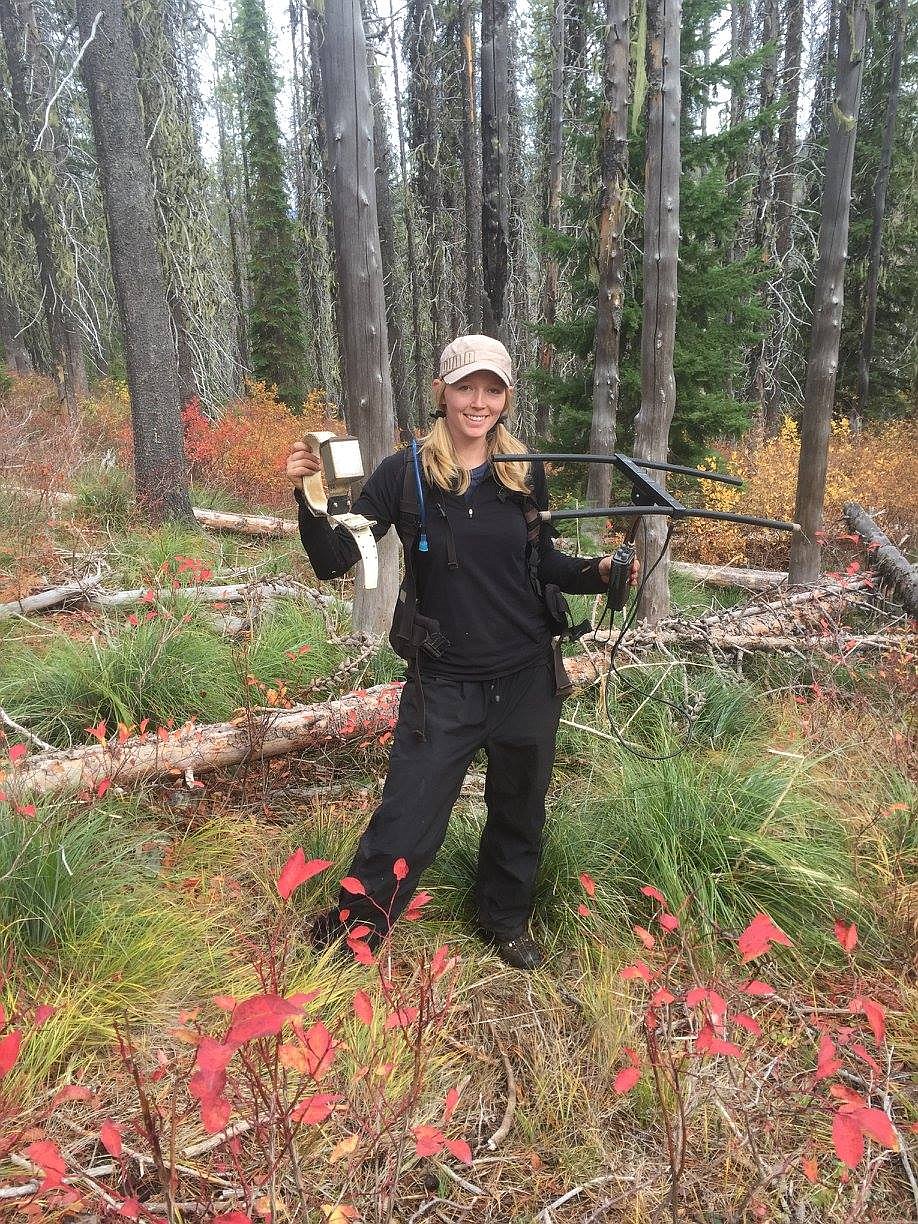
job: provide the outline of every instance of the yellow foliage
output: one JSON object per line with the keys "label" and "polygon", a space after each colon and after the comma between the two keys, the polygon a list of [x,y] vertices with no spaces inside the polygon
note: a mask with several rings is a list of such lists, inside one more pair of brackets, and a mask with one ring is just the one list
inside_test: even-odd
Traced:
{"label": "yellow foliage", "polygon": [[[918,482],[918,424],[899,420],[869,427],[855,434],[846,419],[832,424],[827,474],[824,523],[828,539],[836,533],[844,503],[855,500],[870,512],[883,511],[879,522],[891,539],[908,533],[918,525],[914,491]],[[706,508],[767,518],[791,520],[794,515],[800,444],[797,425],[786,416],[780,431],[773,439],[718,444],[705,467],[737,474],[745,481],[742,489],[705,481],[696,491],[681,485],[676,490],[688,503]],[[714,564],[748,565],[757,568],[787,568],[789,538],[771,530],[705,520],[689,520],[679,530],[679,554],[682,559]]]}

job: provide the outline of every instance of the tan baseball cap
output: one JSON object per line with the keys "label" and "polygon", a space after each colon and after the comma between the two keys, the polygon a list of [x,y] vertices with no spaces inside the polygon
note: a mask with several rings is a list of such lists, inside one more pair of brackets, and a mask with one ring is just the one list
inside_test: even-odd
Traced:
{"label": "tan baseball cap", "polygon": [[440,359],[439,376],[447,384],[454,384],[463,377],[477,370],[487,370],[497,374],[508,387],[512,385],[512,368],[510,356],[504,345],[490,336],[473,334],[458,337],[445,347]]}

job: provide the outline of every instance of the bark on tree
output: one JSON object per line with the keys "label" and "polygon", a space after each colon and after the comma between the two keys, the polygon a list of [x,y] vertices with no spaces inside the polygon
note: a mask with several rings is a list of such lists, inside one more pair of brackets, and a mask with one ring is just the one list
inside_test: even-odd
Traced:
{"label": "bark on tree", "polygon": [[[231,188],[228,160],[228,153],[223,104],[217,89],[215,93],[215,107],[218,129],[218,140],[220,177],[227,213],[232,274],[233,293],[236,316],[236,337],[239,366],[246,372],[251,366],[247,329],[248,312],[242,270],[245,261],[240,230],[242,225],[236,200],[236,194]],[[241,390],[243,383],[242,378],[237,376],[237,389]]]}
{"label": "bark on tree", "polygon": [[[330,193],[335,243],[343,378],[348,428],[359,438],[367,470],[371,472],[392,449],[395,420],[389,358],[384,289],[376,205],[373,124],[365,37],[358,0],[327,0],[324,13],[324,38],[320,52],[321,79],[329,135]],[[379,588],[367,592],[359,574],[354,597],[353,624],[360,631],[382,634],[387,631],[398,588],[398,555],[395,534],[391,530],[379,546]]]}
{"label": "bark on tree", "polygon": [[33,366],[21,332],[22,325],[17,306],[14,300],[3,286],[0,286],[0,340],[3,356],[12,371],[17,374],[24,375],[32,372]]}
{"label": "bark on tree", "polygon": [[[797,150],[797,131],[802,44],[803,0],[787,0],[785,40],[781,87],[783,99],[778,137],[775,173],[774,276],[785,285],[789,276],[788,260],[792,246],[794,196],[796,180]],[[764,425],[766,434],[771,437],[779,431],[782,415],[783,358],[781,354],[780,319],[776,315],[771,321],[765,362],[772,374],[766,386]]]}
{"label": "bark on tree", "polygon": [[858,417],[862,418],[866,410],[869,392],[869,375],[874,339],[884,220],[900,91],[901,68],[906,19],[906,0],[899,0],[896,12],[881,153],[874,189],[872,205],[872,222],[865,293],[863,330],[858,367]]}
{"label": "bark on tree", "polygon": [[45,75],[31,50],[38,35],[29,0],[0,0],[0,21],[10,81],[10,90],[20,129],[20,137],[26,146],[29,160],[37,164],[25,178],[26,220],[34,240],[43,304],[60,392],[70,411],[76,411],[89,392],[81,340],[75,326],[72,304],[60,274],[52,236],[52,220],[58,199],[57,170],[54,158],[42,148],[36,151],[35,146],[39,128],[33,122],[34,94],[43,106],[46,100]]}
{"label": "bark on tree", "polygon": [[[600,161],[602,188],[599,220],[598,289],[594,346],[594,373],[589,454],[611,453],[615,450],[616,420],[620,382],[619,357],[624,291],[622,236],[627,198],[630,25],[630,0],[606,0],[605,101],[601,125]],[[588,505],[609,505],[612,468],[607,464],[590,464],[586,496]]]}
{"label": "bark on tree", "polygon": [[[555,0],[550,39],[552,66],[549,90],[548,121],[548,170],[543,215],[543,226],[554,234],[560,230],[561,220],[565,47],[565,31],[566,23],[565,0]],[[539,317],[547,327],[555,324],[558,292],[559,262],[556,254],[547,250],[542,277],[542,288]],[[542,370],[551,371],[555,347],[546,339],[541,339],[538,360]],[[544,403],[537,425],[539,433],[544,434],[547,427],[547,403]]]}
{"label": "bark on tree", "polygon": [[189,477],[184,450],[178,377],[157,238],[152,181],[140,109],[136,62],[121,0],[75,0],[81,41],[89,43],[81,65],[89,102],[107,225],[109,248],[125,353],[134,440],[136,497],[143,516],[152,524],[171,519],[194,524],[189,494]]}
{"label": "bark on tree", "polygon": [[502,339],[505,319],[505,300],[508,273],[509,197],[509,111],[508,0],[483,0],[482,13],[481,60],[482,196],[482,235],[484,291],[483,304],[483,329],[486,334]]}
{"label": "bark on tree", "polygon": [[426,418],[427,398],[427,386],[422,364],[420,329],[421,325],[421,313],[420,304],[421,282],[412,205],[412,194],[408,168],[399,69],[399,57],[396,39],[394,17],[390,0],[390,50],[392,62],[392,79],[395,104],[401,178],[401,190],[408,262],[408,271],[412,318],[412,364],[414,387],[414,416],[419,426],[423,427]]}
{"label": "bark on tree", "polygon": [[822,525],[830,431],[841,330],[851,194],[851,181],[863,69],[866,26],[866,0],[848,0],[840,16],[836,88],[828,123],[829,136],[819,235],[819,256],[814,295],[813,318],[801,428],[801,442],[795,515],[803,530],[791,540],[789,578],[792,585],[814,583],[819,575],[821,550],[818,535]]}
{"label": "bark on tree", "polygon": [[[779,19],[778,0],[765,0],[763,9],[762,42],[765,50],[760,77],[759,109],[762,117],[759,129],[758,172],[754,204],[753,245],[761,249],[763,260],[773,267],[775,156],[775,134],[772,120],[768,112],[776,101],[777,63],[777,46],[779,34]],[[767,337],[754,345],[750,357],[749,383],[753,397],[758,406],[757,413],[759,423],[764,420],[766,401],[772,390],[773,372],[768,361],[769,346]],[[768,313],[774,312],[770,285],[763,288],[763,306]]]}
{"label": "bark on tree", "polygon": [[848,502],[843,509],[843,515],[849,526],[861,536],[867,549],[869,568],[876,570],[884,584],[893,590],[912,619],[918,619],[918,565],[911,564],[903,553],[892,543],[870,515],[857,502]]}
{"label": "bark on tree", "polygon": [[[680,123],[681,98],[680,65],[681,0],[647,0],[647,101],[643,270],[643,312],[641,354],[641,405],[635,421],[635,449],[637,456],[655,461],[666,461],[669,431],[675,407],[674,350],[677,297],[677,268],[679,233]],[[645,580],[638,615],[654,625],[669,612],[668,555],[661,555],[668,530],[663,518],[646,517],[637,537],[641,549]]]}
{"label": "bark on tree", "polygon": [[463,175],[465,194],[466,279],[465,302],[468,333],[480,335],[483,322],[482,301],[482,183],[477,146],[478,127],[476,97],[474,34],[470,0],[460,0],[461,32],[463,55],[464,100],[462,134]]}

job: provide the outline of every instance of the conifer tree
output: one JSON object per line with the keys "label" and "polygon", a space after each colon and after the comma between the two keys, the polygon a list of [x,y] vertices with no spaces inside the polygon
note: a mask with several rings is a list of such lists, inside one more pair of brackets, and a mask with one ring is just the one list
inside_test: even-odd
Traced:
{"label": "conifer tree", "polygon": [[292,226],[286,194],[280,132],[275,107],[278,86],[271,61],[271,42],[263,0],[240,0],[236,22],[245,120],[245,147],[250,184],[249,236],[251,245],[249,272],[251,287],[250,340],[254,376],[278,387],[278,397],[294,411],[300,411],[308,390],[305,378],[305,351]]}

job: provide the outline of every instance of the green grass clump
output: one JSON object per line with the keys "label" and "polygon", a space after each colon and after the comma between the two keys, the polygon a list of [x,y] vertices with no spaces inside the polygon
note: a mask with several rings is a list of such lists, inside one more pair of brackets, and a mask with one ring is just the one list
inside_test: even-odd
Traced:
{"label": "green grass clump", "polygon": [[127,472],[117,465],[105,466],[98,464],[87,465],[78,472],[73,483],[73,489],[81,516],[106,529],[126,527],[132,513],[134,502],[133,482]]}
{"label": "green grass clump", "polygon": [[282,679],[286,681],[291,695],[316,680],[333,672],[342,661],[343,653],[340,647],[328,640],[328,633],[322,612],[286,599],[276,601],[262,618],[245,656],[245,670],[267,684],[273,684]]}
{"label": "green grass clump", "polygon": [[107,633],[86,643],[72,640],[64,633],[56,633],[42,653],[28,646],[9,652],[0,669],[0,703],[17,719],[45,740],[61,747],[86,740],[86,729],[105,719],[111,734],[119,723],[137,725],[146,717],[154,727],[167,724],[170,719],[179,724],[193,716],[204,723],[226,719],[240,702],[241,679],[231,647],[215,634],[193,622],[179,625],[177,613],[170,618],[161,613],[153,621],[140,621],[136,627],[110,622]]}
{"label": "green grass clump", "polygon": [[118,541],[117,556],[117,568],[118,580],[124,590],[143,586],[157,588],[168,587],[174,577],[183,585],[189,585],[195,577],[190,569],[179,572],[180,558],[189,558],[200,562],[214,572],[221,564],[221,551],[219,542],[200,531],[175,523],[168,523],[152,529],[137,529]]}

